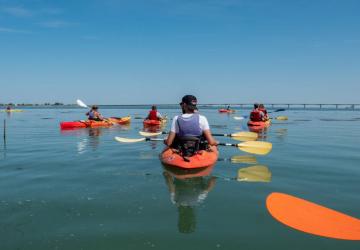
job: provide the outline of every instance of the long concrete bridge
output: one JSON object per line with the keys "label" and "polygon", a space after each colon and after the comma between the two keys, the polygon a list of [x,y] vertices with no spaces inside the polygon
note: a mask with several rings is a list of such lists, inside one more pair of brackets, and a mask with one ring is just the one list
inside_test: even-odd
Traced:
{"label": "long concrete bridge", "polygon": [[[282,108],[291,109],[329,109],[350,110],[360,110],[360,104],[346,104],[342,103],[342,104],[337,103],[333,104],[302,104],[296,103],[298,104],[280,103],[264,103],[264,104],[267,108],[276,109]],[[253,103],[242,103],[238,104],[234,103],[232,104],[221,104],[224,106],[230,105],[232,107],[248,108],[252,108],[253,107]],[[218,104],[213,104],[216,105],[220,105]]]}

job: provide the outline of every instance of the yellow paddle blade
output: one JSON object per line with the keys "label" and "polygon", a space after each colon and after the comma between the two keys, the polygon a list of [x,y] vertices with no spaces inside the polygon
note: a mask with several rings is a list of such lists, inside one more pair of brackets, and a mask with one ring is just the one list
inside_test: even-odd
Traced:
{"label": "yellow paddle blade", "polygon": [[258,134],[253,132],[243,131],[241,132],[239,132],[231,134],[232,137],[252,137],[256,139],[258,138]]}
{"label": "yellow paddle blade", "polygon": [[239,132],[237,133],[231,134],[232,139],[242,141],[253,141],[257,139],[258,138],[258,134],[253,132]]}
{"label": "yellow paddle blade", "polygon": [[242,155],[240,156],[235,156],[231,157],[231,162],[233,163],[237,163],[252,164],[256,164],[257,162],[256,158],[252,155]]}
{"label": "yellow paddle blade", "polygon": [[150,133],[152,132],[139,131],[139,134],[146,137],[157,136],[162,134],[162,132],[158,132]]}
{"label": "yellow paddle blade", "polygon": [[288,120],[288,117],[286,116],[279,116],[274,119],[278,120]]}
{"label": "yellow paddle blade", "polygon": [[132,139],[129,138],[115,137],[115,140],[122,143],[132,143],[144,141],[146,140],[146,138]]}
{"label": "yellow paddle blade", "polygon": [[271,150],[272,148],[272,144],[268,142],[260,141],[248,141],[238,144],[237,143],[238,148],[243,151],[246,152],[254,154],[264,155],[268,154]]}
{"label": "yellow paddle blade", "polygon": [[234,140],[241,141],[253,141],[257,140],[253,137],[245,137],[240,136],[236,137],[230,137]]}
{"label": "yellow paddle blade", "polygon": [[266,166],[258,165],[257,166],[253,166],[245,168],[242,168],[238,170],[238,174],[237,179],[238,181],[255,182],[270,182],[272,174]]}

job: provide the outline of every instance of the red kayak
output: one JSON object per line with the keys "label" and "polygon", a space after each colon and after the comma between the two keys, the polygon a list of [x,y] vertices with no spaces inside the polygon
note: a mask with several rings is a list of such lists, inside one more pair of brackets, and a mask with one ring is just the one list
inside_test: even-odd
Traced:
{"label": "red kayak", "polygon": [[271,120],[263,121],[253,121],[249,120],[247,124],[250,127],[248,128],[255,129],[261,129],[269,127],[271,124]]}
{"label": "red kayak", "polygon": [[152,120],[146,119],[143,121],[143,125],[146,126],[160,126],[164,125],[167,121],[166,119],[160,120],[162,121],[158,120]]}
{"label": "red kayak", "polygon": [[104,121],[97,121],[89,120],[77,121],[65,122],[61,122],[60,125],[61,129],[65,129],[84,128],[105,127],[109,127],[115,124],[126,124],[130,122],[131,118],[132,117],[126,117],[120,118],[112,117]]}
{"label": "red kayak", "polygon": [[221,109],[217,110],[221,113],[234,113],[235,111],[235,110]]}
{"label": "red kayak", "polygon": [[210,150],[201,150],[196,153],[196,154],[190,157],[187,157],[188,161],[185,161],[184,158],[172,149],[170,148],[165,149],[162,153],[160,157],[161,162],[166,165],[168,166],[175,167],[183,169],[194,169],[205,168],[211,166],[216,163],[216,162],[218,158],[218,150],[216,146],[212,146],[211,145]]}

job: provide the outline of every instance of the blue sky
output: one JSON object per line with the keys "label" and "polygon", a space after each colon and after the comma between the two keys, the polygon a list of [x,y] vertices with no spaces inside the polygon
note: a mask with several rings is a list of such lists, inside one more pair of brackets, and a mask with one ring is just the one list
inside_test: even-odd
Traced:
{"label": "blue sky", "polygon": [[241,103],[245,102],[306,103],[360,103],[360,0],[300,0],[294,1],[282,0],[211,0],[207,1],[153,0],[88,0],[84,1],[0,0],[0,102],[60,102],[73,103],[78,97],[88,103],[109,104],[176,103],[185,94],[195,94],[201,103]]}

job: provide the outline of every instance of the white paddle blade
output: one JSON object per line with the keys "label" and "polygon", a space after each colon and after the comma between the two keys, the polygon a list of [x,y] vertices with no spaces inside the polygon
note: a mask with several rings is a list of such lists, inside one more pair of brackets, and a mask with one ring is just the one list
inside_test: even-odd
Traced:
{"label": "white paddle blade", "polygon": [[245,117],[241,117],[235,116],[236,117],[232,117],[236,120],[243,120],[244,118]]}
{"label": "white paddle blade", "polygon": [[162,134],[162,132],[157,132],[153,133],[141,131],[139,131],[139,134],[143,136],[148,137],[157,136]]}
{"label": "white paddle blade", "polygon": [[81,107],[88,108],[88,107],[84,102],[79,99],[76,100],[78,101],[76,101],[79,106]]}
{"label": "white paddle blade", "polygon": [[144,141],[146,140],[146,138],[132,139],[129,138],[115,137],[115,140],[122,143],[132,143]]}

